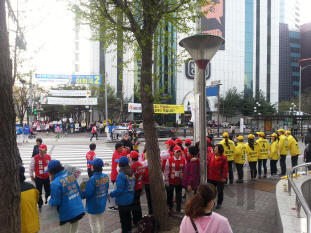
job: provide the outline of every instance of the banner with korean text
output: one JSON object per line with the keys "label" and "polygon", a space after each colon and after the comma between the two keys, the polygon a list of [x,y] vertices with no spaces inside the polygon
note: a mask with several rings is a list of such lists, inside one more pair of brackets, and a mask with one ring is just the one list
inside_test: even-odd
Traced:
{"label": "banner with korean text", "polygon": [[41,104],[58,105],[97,105],[97,98],[70,98],[52,97],[43,97],[41,101]]}
{"label": "banner with korean text", "polygon": [[35,80],[37,83],[44,84],[73,84],[92,85],[101,85],[102,83],[102,79],[101,75],[67,75],[49,74],[36,74],[35,76]]}
{"label": "banner with korean text", "polygon": [[[154,112],[157,113],[175,114],[178,113],[184,113],[184,105],[172,105],[158,104],[154,104]],[[139,113],[143,112],[142,111],[141,104],[139,103],[129,103],[128,106],[128,112]]]}

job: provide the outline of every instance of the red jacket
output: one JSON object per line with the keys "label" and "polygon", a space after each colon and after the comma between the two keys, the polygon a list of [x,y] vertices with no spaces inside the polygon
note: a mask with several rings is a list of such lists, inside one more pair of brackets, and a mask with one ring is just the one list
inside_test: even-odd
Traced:
{"label": "red jacket", "polygon": [[111,181],[116,181],[116,179],[118,175],[118,173],[117,169],[118,163],[114,161],[117,159],[120,159],[120,157],[125,156],[129,155],[128,154],[128,151],[125,150],[122,152],[121,153],[116,150],[115,151],[112,157],[111,175]]}
{"label": "red jacket", "polygon": [[149,184],[149,173],[148,168],[145,168],[144,175],[144,180],[145,184]]}
{"label": "red jacket", "polygon": [[180,156],[180,160],[176,160],[174,156],[168,159],[165,166],[165,172],[164,170],[165,175],[165,179],[167,182],[168,180],[170,184],[176,185],[180,185],[181,183],[181,179],[183,175],[184,169],[186,165],[186,161],[184,157]]}
{"label": "red jacket", "polygon": [[215,154],[213,154],[210,159],[208,170],[209,177],[208,179],[215,181],[221,181],[221,179],[226,179],[228,174],[228,166],[227,157],[223,154],[216,159],[215,158]]}
{"label": "red jacket", "polygon": [[[96,155],[94,151],[89,151],[86,155],[87,162],[88,161],[93,161],[96,157]],[[91,168],[92,166],[92,165],[87,163],[87,168]]]}
{"label": "red jacket", "polygon": [[142,189],[143,186],[142,181],[143,181],[144,169],[142,167],[143,165],[139,162],[133,162],[131,166],[132,169],[134,173],[135,177],[135,182],[134,191],[136,191]]}
{"label": "red jacket", "polygon": [[47,168],[48,164],[51,160],[51,156],[47,154],[46,153],[43,157],[39,154],[33,157],[35,161],[35,176],[40,178],[43,179],[47,179],[49,176],[49,172],[48,172],[44,174],[43,173]]}

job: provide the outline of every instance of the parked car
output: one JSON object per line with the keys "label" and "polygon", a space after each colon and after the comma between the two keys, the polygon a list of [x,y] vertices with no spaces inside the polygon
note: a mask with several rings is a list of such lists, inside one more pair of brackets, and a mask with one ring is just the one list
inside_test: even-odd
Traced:
{"label": "parked car", "polygon": [[[168,138],[174,137],[176,134],[175,130],[173,128],[167,127],[156,127],[157,129],[157,137],[161,137]],[[136,132],[138,133],[138,137],[140,138],[144,137],[144,129],[139,128]]]}

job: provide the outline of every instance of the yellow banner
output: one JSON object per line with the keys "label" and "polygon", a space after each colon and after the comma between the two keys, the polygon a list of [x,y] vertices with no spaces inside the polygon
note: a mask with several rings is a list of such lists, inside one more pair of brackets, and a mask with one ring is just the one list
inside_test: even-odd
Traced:
{"label": "yellow banner", "polygon": [[184,105],[168,105],[158,104],[154,104],[154,112],[157,113],[169,113],[173,114],[178,113],[184,113]]}

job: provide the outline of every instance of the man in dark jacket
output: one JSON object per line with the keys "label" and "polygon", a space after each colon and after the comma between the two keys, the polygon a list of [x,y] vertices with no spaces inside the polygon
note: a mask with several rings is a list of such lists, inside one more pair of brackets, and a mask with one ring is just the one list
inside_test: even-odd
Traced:
{"label": "man in dark jacket", "polygon": [[36,141],[36,145],[35,145],[33,150],[32,157],[33,157],[39,154],[39,147],[42,143],[42,139],[41,138],[37,138]]}
{"label": "man in dark jacket", "polygon": [[309,128],[308,131],[308,133],[305,137],[305,145],[306,147],[309,142],[309,140],[311,137],[311,128]]}
{"label": "man in dark jacket", "polygon": [[129,138],[129,136],[126,132],[124,135],[124,137],[121,141],[121,143],[123,143],[125,149],[126,147],[130,148],[130,152],[134,150],[133,147],[132,142]]}

